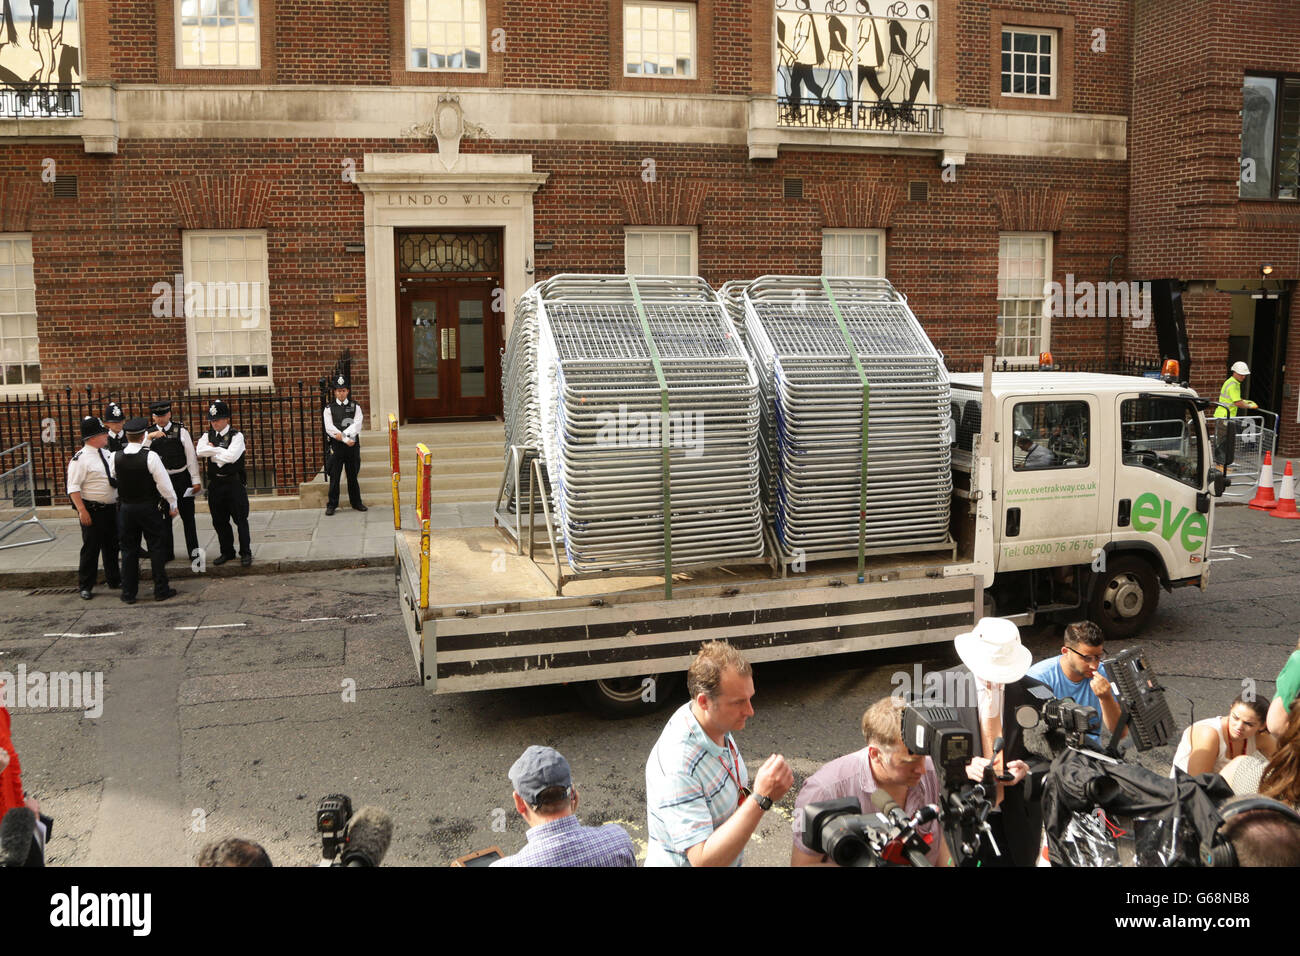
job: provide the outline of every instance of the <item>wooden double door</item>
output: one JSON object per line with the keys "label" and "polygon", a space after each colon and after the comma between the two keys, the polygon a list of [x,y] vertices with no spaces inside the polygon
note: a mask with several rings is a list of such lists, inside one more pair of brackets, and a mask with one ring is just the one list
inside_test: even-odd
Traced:
{"label": "wooden double door", "polygon": [[443,276],[399,277],[398,309],[402,415],[406,421],[497,416],[502,410],[500,351],[503,346],[503,314],[491,308],[498,283],[490,279],[450,280]]}

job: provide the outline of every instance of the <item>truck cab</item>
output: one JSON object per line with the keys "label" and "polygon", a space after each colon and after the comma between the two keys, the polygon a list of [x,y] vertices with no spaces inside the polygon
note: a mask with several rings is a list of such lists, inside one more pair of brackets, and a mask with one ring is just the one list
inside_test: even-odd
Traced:
{"label": "truck cab", "polygon": [[993,372],[990,387],[982,375],[951,375],[954,428],[954,475],[959,494],[979,496],[977,461],[987,457],[993,526],[993,584],[986,588],[986,610],[1029,622],[1041,614],[1090,616],[1108,636],[1127,637],[1141,631],[1157,607],[1161,588],[1207,585],[1215,483],[1205,417],[1196,393],[1185,386],[1129,376],[1054,372]]}

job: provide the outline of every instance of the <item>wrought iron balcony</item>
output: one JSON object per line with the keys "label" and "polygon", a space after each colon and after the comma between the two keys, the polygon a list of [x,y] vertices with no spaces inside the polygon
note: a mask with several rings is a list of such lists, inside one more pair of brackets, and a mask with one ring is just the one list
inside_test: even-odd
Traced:
{"label": "wrought iron balcony", "polygon": [[783,127],[823,130],[860,130],[870,132],[943,134],[941,105],[883,101],[862,102],[829,98],[822,99],[778,97],[778,124]]}
{"label": "wrought iron balcony", "polygon": [[21,84],[8,83],[0,86],[0,119],[42,119],[77,118],[83,116],[81,90],[79,86],[48,86],[29,83]]}

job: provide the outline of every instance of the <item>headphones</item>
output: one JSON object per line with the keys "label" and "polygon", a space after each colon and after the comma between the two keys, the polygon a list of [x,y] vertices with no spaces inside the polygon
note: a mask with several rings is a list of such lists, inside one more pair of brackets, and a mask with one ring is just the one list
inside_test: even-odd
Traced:
{"label": "headphones", "polygon": [[1241,814],[1257,810],[1265,810],[1277,813],[1300,827],[1300,814],[1291,807],[1275,799],[1259,796],[1253,796],[1232,803],[1220,809],[1223,820],[1216,832],[1211,848],[1203,851],[1203,863],[1210,867],[1239,867],[1239,863],[1234,843],[1221,837],[1221,831],[1230,819]]}

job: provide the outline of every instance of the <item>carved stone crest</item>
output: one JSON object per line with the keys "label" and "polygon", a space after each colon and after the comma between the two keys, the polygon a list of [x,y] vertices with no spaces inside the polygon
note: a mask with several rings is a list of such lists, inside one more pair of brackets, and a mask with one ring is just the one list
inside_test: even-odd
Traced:
{"label": "carved stone crest", "polygon": [[432,120],[422,124],[416,124],[402,131],[402,135],[433,139],[437,142],[439,160],[448,171],[459,163],[459,146],[462,138],[482,138],[490,135],[485,127],[467,120],[458,95],[444,94],[439,96]]}

